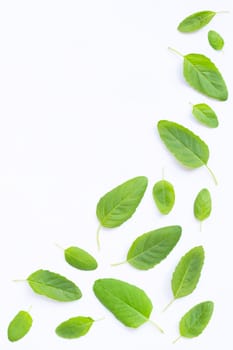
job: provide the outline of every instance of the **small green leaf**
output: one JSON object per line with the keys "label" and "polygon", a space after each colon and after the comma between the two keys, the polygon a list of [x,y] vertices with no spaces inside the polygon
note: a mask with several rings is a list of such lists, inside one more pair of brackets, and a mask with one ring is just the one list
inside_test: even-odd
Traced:
{"label": "small green leaf", "polygon": [[49,298],[54,299],[58,301],[73,301],[81,298],[82,295],[80,289],[73,282],[62,276],[56,273],[41,269],[36,271],[30,275],[27,279],[28,283],[35,293],[46,296]]}
{"label": "small green leaf", "polygon": [[10,323],[8,327],[8,339],[12,342],[18,341],[19,340],[25,336],[29,331],[32,325],[33,321],[31,316],[28,312],[24,311],[19,311],[17,314]]}
{"label": "small green leaf", "polygon": [[177,29],[181,32],[186,33],[188,33],[196,31],[202,28],[208,24],[216,14],[216,12],[210,11],[201,11],[192,14],[187,17],[180,22]]}
{"label": "small green leaf", "polygon": [[218,127],[218,118],[216,114],[210,106],[204,103],[200,103],[200,104],[193,105],[192,113],[196,119],[202,123],[203,124],[211,128],[215,128]]}
{"label": "small green leaf", "polygon": [[181,259],[176,267],[172,277],[172,288],[174,299],[180,298],[191,294],[196,287],[200,277],[202,268],[204,263],[204,250],[202,246],[197,246],[185,254]]}
{"label": "small green leaf", "polygon": [[175,201],[175,193],[173,185],[169,182],[165,180],[161,180],[154,184],[153,191],[153,197],[156,204],[159,210],[162,214],[167,215],[172,209],[174,205]]}
{"label": "small green leaf", "polygon": [[212,316],[214,308],[214,303],[211,301],[206,301],[196,305],[192,308],[181,318],[179,326],[180,331],[180,335],[187,338],[191,338],[199,336],[201,334],[208,324]]}
{"label": "small green leaf", "polygon": [[167,256],[175,246],[180,239],[182,230],[180,226],[169,226],[154,230],[149,232],[142,235],[135,240],[128,251],[127,258],[128,263],[134,267],[141,270],[147,270],[153,267],[167,257]]}
{"label": "small green leaf", "polygon": [[137,208],[144,194],[148,184],[148,180],[145,176],[140,176],[129,180],[118,186],[109,192],[104,195],[99,201],[97,205],[96,213],[98,218],[101,225],[105,227],[112,228],[120,226],[122,224],[132,216]]}
{"label": "small green leaf", "polygon": [[57,335],[63,338],[69,339],[78,338],[85,335],[88,332],[92,325],[94,321],[92,318],[88,317],[78,316],[79,317],[74,317],[67,320],[58,325],[55,331]]}
{"label": "small green leaf", "polygon": [[109,278],[96,280],[93,287],[94,292],[96,296],[99,300],[108,310],[112,312],[115,317],[126,326],[136,328],[148,321],[153,307],[150,299],[143,290],[135,286],[123,281],[115,279]]}
{"label": "small green leaf", "polygon": [[213,173],[207,165],[209,158],[209,149],[206,143],[202,140],[190,130],[181,125],[174,122],[169,121],[165,120],[160,120],[157,125],[160,137],[170,152],[174,155],[177,160],[185,166],[189,168],[198,168],[202,166],[206,166],[209,171],[214,179],[215,183],[217,182],[215,177]]}
{"label": "small green leaf", "polygon": [[92,257],[89,253],[82,249],[78,247],[70,247],[66,249],[65,249],[64,253],[67,263],[76,268],[82,270],[94,270],[96,269],[98,265],[94,257]]}
{"label": "small green leaf", "polygon": [[218,50],[222,50],[222,49],[224,45],[224,40],[220,34],[213,30],[210,30],[208,33],[208,39],[209,43],[213,49]]}
{"label": "small green leaf", "polygon": [[212,206],[211,196],[209,190],[204,188],[204,189],[201,190],[196,197],[194,203],[194,214],[197,220],[202,221],[209,217],[211,212]]}

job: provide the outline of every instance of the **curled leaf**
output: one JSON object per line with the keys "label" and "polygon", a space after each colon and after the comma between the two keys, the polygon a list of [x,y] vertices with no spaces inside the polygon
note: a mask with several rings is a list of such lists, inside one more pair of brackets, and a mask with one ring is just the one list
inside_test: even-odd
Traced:
{"label": "curled leaf", "polygon": [[208,105],[204,103],[200,103],[200,104],[193,105],[192,112],[195,118],[203,124],[211,128],[215,128],[218,127],[218,118],[216,114],[212,108]]}
{"label": "curled leaf", "polygon": [[154,184],[153,191],[153,197],[157,207],[162,214],[167,215],[172,209],[174,205],[175,201],[175,193],[173,185],[169,182],[165,180],[161,180]]}
{"label": "curled leaf", "polygon": [[19,340],[25,336],[29,331],[32,325],[33,321],[31,316],[28,312],[24,311],[19,311],[17,314],[10,323],[8,327],[8,339],[12,342],[18,341]]}
{"label": "curled leaf", "polygon": [[210,30],[208,33],[208,39],[209,43],[213,49],[218,50],[222,50],[222,49],[224,45],[224,40],[221,35],[217,32],[213,30]]}
{"label": "curled leaf", "polygon": [[74,317],[67,320],[58,325],[55,331],[57,335],[63,338],[70,339],[78,338],[85,335],[88,332],[92,325],[94,321],[91,317],[77,316],[79,317]]}
{"label": "curled leaf", "polygon": [[89,253],[82,249],[78,247],[72,247],[66,248],[64,252],[66,262],[76,268],[82,270],[87,270],[85,271],[91,270],[95,270],[98,266],[97,262],[94,257],[92,257]]}
{"label": "curled leaf", "polygon": [[202,28],[208,24],[216,14],[216,12],[212,11],[199,11],[188,16],[180,22],[177,29],[181,32],[186,33],[188,33],[196,31]]}
{"label": "curled leaf", "polygon": [[206,219],[210,216],[212,207],[211,195],[208,189],[205,188],[201,190],[196,197],[194,203],[194,214],[197,220],[202,221]]}

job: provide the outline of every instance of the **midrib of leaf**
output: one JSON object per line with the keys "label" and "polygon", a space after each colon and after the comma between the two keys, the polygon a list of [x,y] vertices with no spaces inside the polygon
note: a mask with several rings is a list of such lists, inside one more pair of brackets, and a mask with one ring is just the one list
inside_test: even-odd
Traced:
{"label": "midrib of leaf", "polygon": [[55,290],[62,291],[70,295],[74,295],[74,293],[63,289],[61,288],[55,287],[48,284],[47,284],[40,282],[36,282],[32,280],[29,279],[27,280],[34,284],[42,286],[45,286]]}
{"label": "midrib of leaf", "polygon": [[179,287],[175,295],[174,294],[174,298],[177,298],[177,295],[181,289],[182,286],[187,274],[188,274],[188,273],[190,269],[190,265],[192,264],[189,264],[189,265],[186,269],[182,279]]}

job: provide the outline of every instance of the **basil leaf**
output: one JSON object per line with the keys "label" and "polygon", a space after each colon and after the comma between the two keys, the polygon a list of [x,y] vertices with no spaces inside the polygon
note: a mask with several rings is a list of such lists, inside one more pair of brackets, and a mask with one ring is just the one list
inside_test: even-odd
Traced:
{"label": "basil leaf", "polygon": [[191,294],[196,287],[200,277],[202,268],[204,263],[204,250],[202,246],[197,246],[192,249],[183,256],[176,267],[172,277],[172,290],[174,299],[180,298]]}
{"label": "basil leaf", "polygon": [[58,325],[55,331],[57,335],[63,338],[69,339],[78,338],[85,335],[88,332],[92,325],[94,321],[92,318],[88,317],[78,316],[79,317],[74,317],[67,320]]}
{"label": "basil leaf", "polygon": [[222,49],[224,45],[224,40],[220,34],[213,30],[210,30],[208,33],[208,40],[211,47],[216,50],[222,50]]}
{"label": "basil leaf", "polygon": [[135,240],[128,251],[127,258],[128,263],[134,267],[141,270],[147,270],[153,268],[157,264],[167,257],[167,256],[175,246],[180,239],[182,230],[180,226],[169,226],[154,230],[149,232],[142,235]]}
{"label": "basil leaf", "polygon": [[203,124],[211,128],[216,128],[218,125],[218,118],[216,114],[210,106],[204,103],[200,103],[200,104],[193,105],[192,113],[196,119],[202,123]]}
{"label": "basil leaf", "polygon": [[223,101],[227,100],[228,96],[228,92],[227,87],[223,78],[221,74],[213,62],[207,57],[201,54],[192,53],[184,56],[183,71],[184,77],[191,87],[192,87],[201,93],[215,99]]}
{"label": "basil leaf", "polygon": [[41,269],[36,271],[30,275],[27,279],[28,283],[35,293],[46,296],[49,298],[54,299],[58,301],[73,301],[81,298],[82,295],[80,289],[73,282],[62,276],[56,273]]}
{"label": "basil leaf", "polygon": [[210,11],[199,11],[201,12],[197,12],[190,15],[180,22],[177,29],[181,32],[186,33],[193,32],[198,30],[202,28],[208,24],[216,14],[216,12]]}
{"label": "basil leaf", "polygon": [[109,278],[96,280],[93,287],[94,292],[96,296],[103,305],[121,322],[128,327],[136,328],[148,321],[153,307],[150,299],[143,290],[135,286],[123,281],[115,279]]}
{"label": "basil leaf", "polygon": [[204,189],[201,190],[196,197],[194,203],[194,215],[197,220],[202,221],[209,217],[211,212],[212,206],[211,196],[209,190],[204,188]]}
{"label": "basil leaf", "polygon": [[129,180],[118,186],[109,192],[104,195],[99,201],[97,205],[96,213],[98,218],[101,225],[105,227],[112,228],[120,226],[122,224],[132,216],[137,208],[144,194],[148,184],[148,180],[145,176],[140,176]]}
{"label": "basil leaf", "polygon": [[211,301],[206,301],[196,305],[187,312],[181,319],[179,325],[180,335],[187,338],[191,338],[199,336],[201,334],[208,324],[212,316],[214,308],[214,303]]}
{"label": "basil leaf", "polygon": [[76,268],[82,270],[94,270],[96,269],[98,265],[94,257],[92,257],[89,253],[82,249],[78,247],[70,247],[66,249],[65,249],[64,253],[67,263]]}
{"label": "basil leaf", "polygon": [[29,331],[32,325],[33,321],[31,316],[28,312],[24,311],[19,311],[17,314],[10,323],[8,327],[8,339],[12,342],[18,341],[19,340],[25,336]]}
{"label": "basil leaf", "polygon": [[154,184],[153,191],[153,196],[155,203],[161,214],[167,215],[172,209],[174,205],[175,201],[175,193],[173,185],[169,182],[165,180],[161,180]]}
{"label": "basil leaf", "polygon": [[217,182],[215,177],[213,173],[207,165],[209,158],[209,150],[207,144],[196,135],[192,131],[177,123],[165,120],[160,120],[157,125],[160,137],[170,152],[174,155],[177,160],[185,166],[191,168],[197,168],[205,165],[213,177],[215,182]]}

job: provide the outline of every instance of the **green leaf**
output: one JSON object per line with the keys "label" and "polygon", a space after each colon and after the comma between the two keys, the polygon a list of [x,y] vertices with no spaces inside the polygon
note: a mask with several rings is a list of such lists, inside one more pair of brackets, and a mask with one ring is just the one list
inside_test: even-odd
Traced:
{"label": "green leaf", "polygon": [[94,270],[96,269],[98,265],[94,257],[92,257],[89,253],[82,249],[78,247],[70,247],[66,249],[65,249],[64,253],[67,263],[76,268],[82,270]]}
{"label": "green leaf", "polygon": [[99,201],[97,205],[96,213],[100,223],[102,226],[110,228],[118,227],[131,217],[134,213],[143,197],[148,184],[148,180],[145,176],[140,176],[129,180],[118,186],[109,192],[104,195]]}
{"label": "green leaf", "polygon": [[185,166],[189,168],[198,168],[205,165],[213,177],[215,182],[217,182],[212,172],[207,165],[209,158],[209,150],[207,144],[196,135],[192,131],[177,123],[165,120],[160,120],[157,125],[160,137],[170,152],[174,155],[177,160]]}
{"label": "green leaf", "polygon": [[208,39],[209,43],[213,49],[214,48],[216,50],[222,50],[222,49],[224,45],[224,40],[220,34],[213,30],[210,30],[208,33]]}
{"label": "green leaf", "polygon": [[204,103],[200,103],[200,104],[193,105],[192,113],[196,119],[202,123],[203,124],[211,128],[215,128],[218,127],[219,123],[218,122],[218,118],[216,114],[210,106]]}
{"label": "green leaf", "polygon": [[201,93],[215,99],[223,101],[227,100],[228,96],[228,92],[226,84],[221,74],[218,69],[212,61],[207,57],[201,54],[192,53],[184,56],[183,71],[184,76],[187,82],[192,87]]}
{"label": "green leaf", "polygon": [[167,257],[167,256],[175,246],[180,239],[182,230],[180,226],[168,226],[155,230],[151,231],[142,235],[135,240],[128,251],[127,258],[128,263],[134,267],[141,270],[147,270],[153,267]]}
{"label": "green leaf", "polygon": [[148,321],[153,307],[150,299],[143,290],[135,286],[120,280],[109,278],[96,280],[93,287],[94,292],[96,296],[99,300],[108,310],[112,312],[115,317],[126,326],[136,328]]}
{"label": "green leaf", "polygon": [[36,271],[30,275],[27,279],[28,283],[35,293],[46,296],[49,298],[54,299],[58,301],[73,301],[81,298],[82,295],[80,289],[73,282],[62,276],[56,273],[41,269]]}
{"label": "green leaf", "polygon": [[199,336],[201,334],[208,324],[210,320],[213,313],[214,307],[214,303],[211,301],[206,301],[196,305],[192,308],[181,318],[179,326],[180,331],[180,335],[187,338],[191,338]]}
{"label": "green leaf", "polygon": [[194,216],[200,221],[202,221],[209,217],[211,212],[212,206],[211,197],[210,193],[208,189],[205,188],[201,190],[196,197],[194,203]]}
{"label": "green leaf", "polygon": [[204,250],[202,246],[197,246],[189,251],[182,257],[174,271],[172,278],[172,288],[174,299],[180,298],[191,294],[196,287],[200,277],[202,268],[204,263]]}
{"label": "green leaf", "polygon": [[25,336],[29,331],[32,325],[32,323],[33,321],[31,316],[28,312],[24,311],[19,311],[17,314],[10,323],[8,327],[8,339],[12,342],[14,342],[19,340]]}
{"label": "green leaf", "polygon": [[177,29],[181,32],[186,33],[188,33],[196,31],[202,28],[208,24],[216,14],[216,12],[210,11],[201,11],[192,14],[187,17],[180,22]]}
{"label": "green leaf", "polygon": [[154,184],[153,191],[153,197],[156,204],[159,210],[162,214],[167,215],[172,209],[174,205],[175,201],[175,193],[173,185],[169,182],[165,180],[161,180]]}
{"label": "green leaf", "polygon": [[88,332],[92,325],[94,321],[92,318],[88,317],[78,316],[79,317],[74,317],[67,320],[58,325],[55,331],[58,336],[69,339],[78,338],[85,335]]}

